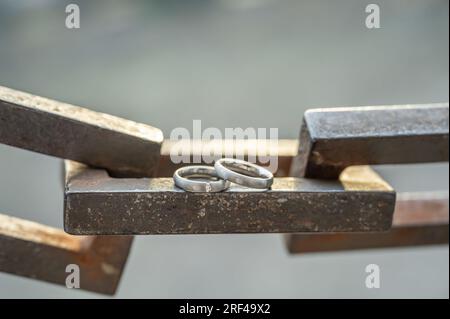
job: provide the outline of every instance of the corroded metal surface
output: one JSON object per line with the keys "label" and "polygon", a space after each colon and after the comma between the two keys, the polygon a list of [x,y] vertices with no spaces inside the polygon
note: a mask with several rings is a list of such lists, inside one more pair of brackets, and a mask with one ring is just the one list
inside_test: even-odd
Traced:
{"label": "corroded metal surface", "polygon": [[133,238],[132,236],[71,236],[60,230],[45,226],[32,222],[0,214],[0,271],[66,286],[66,279],[69,274],[65,271],[68,264],[77,264],[80,269],[80,289],[106,294],[114,294],[117,288],[126,263]]}
{"label": "corroded metal surface", "polygon": [[163,138],[162,132],[158,129],[150,126],[133,122],[106,114],[96,112],[83,108],[47,99],[0,86],[0,143],[34,151],[66,159],[70,159],[85,163],[92,166],[105,168],[116,176],[138,177],[143,176],[153,176],[159,160],[160,149]]}
{"label": "corroded metal surface", "polygon": [[432,162],[448,161],[449,157],[448,145],[449,141],[449,107],[448,103],[440,104],[392,106],[315,109],[310,110],[305,113],[300,135],[298,155],[294,158],[291,169],[291,176],[336,179],[344,168],[353,165],[382,164]]}
{"label": "corroded metal surface", "polygon": [[[158,129],[97,112],[2,87],[0,87],[0,142],[9,145],[63,158],[74,159],[91,165],[106,168],[114,176],[152,176],[156,170],[162,141],[162,133]],[[0,271],[64,285],[67,276],[66,265],[75,264],[80,267],[80,289],[107,294],[115,294],[132,242],[132,236],[99,236],[81,237],[71,236],[62,231],[17,218],[0,215]]]}
{"label": "corroded metal surface", "polygon": [[392,229],[386,232],[368,233],[343,233],[321,234],[298,234],[286,235],[286,243],[290,253],[303,253],[369,249],[378,248],[401,247],[431,245],[448,244],[449,240],[449,203],[448,192],[444,193],[435,193],[426,193],[398,194]]}
{"label": "corroded metal surface", "polygon": [[129,234],[169,234],[295,232],[364,231],[378,231],[390,229],[395,201],[395,193],[374,172],[367,168],[353,170],[347,174],[347,182],[353,178],[361,182],[360,189],[345,190],[343,184],[338,181],[325,181],[294,178],[276,178],[271,190],[264,191],[235,186],[222,193],[189,193],[175,187],[172,178],[144,178],[140,179],[112,178],[103,170],[89,168],[66,160],[67,180],[66,179],[64,223],[67,233],[80,235]]}

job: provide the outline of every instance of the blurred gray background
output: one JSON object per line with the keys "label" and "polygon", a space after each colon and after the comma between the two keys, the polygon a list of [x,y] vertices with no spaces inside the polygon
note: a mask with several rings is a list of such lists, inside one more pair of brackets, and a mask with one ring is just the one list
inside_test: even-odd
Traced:
{"label": "blurred gray background", "polygon": [[[175,127],[192,128],[192,119],[201,119],[204,127],[278,127],[280,138],[297,138],[303,112],[308,108],[318,107],[442,102],[449,100],[449,2],[445,0],[345,1],[244,0],[148,1],[75,1],[81,8],[81,27],[78,31],[65,29],[65,6],[71,2],[52,0],[0,0],[0,85],[18,89],[153,125],[163,129],[166,138]],[[292,298],[449,297],[449,246],[314,254],[291,256],[286,252],[281,235],[256,235],[164,236],[141,236],[136,239],[117,296],[126,298],[219,297]],[[54,158],[0,145],[0,209],[2,213],[62,227],[62,206],[61,161]],[[378,167],[379,171],[400,191],[448,190],[448,163],[439,164]],[[0,298],[20,297],[33,298],[96,298],[102,296],[0,273]],[[375,2],[381,7],[381,29],[371,31],[365,27],[365,6]],[[365,289],[365,265],[375,263],[381,266],[381,289]]]}

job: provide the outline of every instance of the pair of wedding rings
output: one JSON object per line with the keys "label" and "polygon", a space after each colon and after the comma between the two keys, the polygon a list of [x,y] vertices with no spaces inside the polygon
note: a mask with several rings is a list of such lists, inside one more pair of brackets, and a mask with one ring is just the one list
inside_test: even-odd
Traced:
{"label": "pair of wedding rings", "polygon": [[218,192],[223,191],[229,188],[231,182],[247,187],[261,189],[266,189],[270,188],[273,182],[273,174],[268,170],[262,167],[242,160],[229,158],[224,158],[216,161],[214,167],[210,166],[189,166],[183,167],[175,171],[173,178],[176,186],[190,192]]}

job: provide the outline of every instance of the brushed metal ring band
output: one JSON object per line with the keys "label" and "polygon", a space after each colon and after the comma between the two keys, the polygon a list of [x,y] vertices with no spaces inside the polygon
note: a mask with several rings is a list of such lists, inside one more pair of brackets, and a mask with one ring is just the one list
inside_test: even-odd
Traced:
{"label": "brushed metal ring band", "polygon": [[[226,189],[230,186],[230,182],[222,179],[218,176],[213,166],[186,166],[176,170],[173,176],[174,181],[176,186],[185,190],[189,192],[218,192],[222,191]],[[218,180],[204,181],[189,179],[189,177],[199,177],[216,178]]]}
{"label": "brushed metal ring band", "polygon": [[218,176],[224,179],[243,186],[260,189],[269,189],[273,183],[273,174],[268,170],[262,167],[243,160],[228,158],[224,158],[216,161],[214,167]]}

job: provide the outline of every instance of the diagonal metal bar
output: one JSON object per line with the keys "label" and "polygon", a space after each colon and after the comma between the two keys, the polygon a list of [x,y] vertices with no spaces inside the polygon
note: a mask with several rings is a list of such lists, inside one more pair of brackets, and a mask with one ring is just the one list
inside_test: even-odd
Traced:
{"label": "diagonal metal bar", "polygon": [[[0,142],[9,145],[62,158],[76,160],[92,166],[106,168],[111,175],[132,177],[153,176],[157,167],[163,135],[159,129],[83,108],[59,102],[0,86]],[[0,270],[19,275],[60,284],[65,284],[67,264],[77,264],[81,271],[81,288],[105,294],[113,294],[117,288],[132,242],[132,236],[107,236],[74,237],[58,230],[31,222],[11,217],[0,215]]]}
{"label": "diagonal metal bar", "polygon": [[394,215],[393,225],[392,229],[386,232],[368,233],[344,233],[322,234],[294,234],[286,236],[286,244],[289,252],[293,254],[320,252],[325,252],[382,248],[396,248],[403,247],[448,244],[449,240],[449,202],[448,193],[403,193],[398,194],[398,198]]}
{"label": "diagonal metal bar", "polygon": [[111,295],[115,293],[126,263],[133,238],[132,236],[71,236],[61,230],[38,224],[33,222],[4,215],[0,215],[0,271],[66,286],[66,279],[69,274],[65,272],[68,264],[77,264],[80,270],[80,289]]}
{"label": "diagonal metal bar", "polygon": [[384,164],[433,162],[448,161],[449,157],[449,108],[448,103],[438,104],[393,106],[316,109],[309,110],[305,113],[301,130],[298,154],[292,161],[291,176],[337,179],[344,168],[353,165]]}
{"label": "diagonal metal bar", "polygon": [[153,176],[157,166],[163,135],[159,129],[106,114],[96,112],[83,108],[59,102],[0,86],[0,143],[34,151],[66,159],[75,160],[92,166],[105,168],[116,176],[138,177],[145,176]]}
{"label": "diagonal metal bar", "polygon": [[222,193],[187,193],[175,187],[171,178],[147,178],[135,179],[110,177],[104,170],[94,169],[66,160],[66,169],[68,177],[66,181],[64,219],[65,230],[69,233],[78,235],[131,234],[189,234],[212,233],[242,233],[352,231],[378,231],[390,229],[395,201],[395,194],[387,183],[367,167],[352,168],[338,181],[325,181],[294,178],[276,178],[271,190],[266,191],[254,190],[236,186]]}

